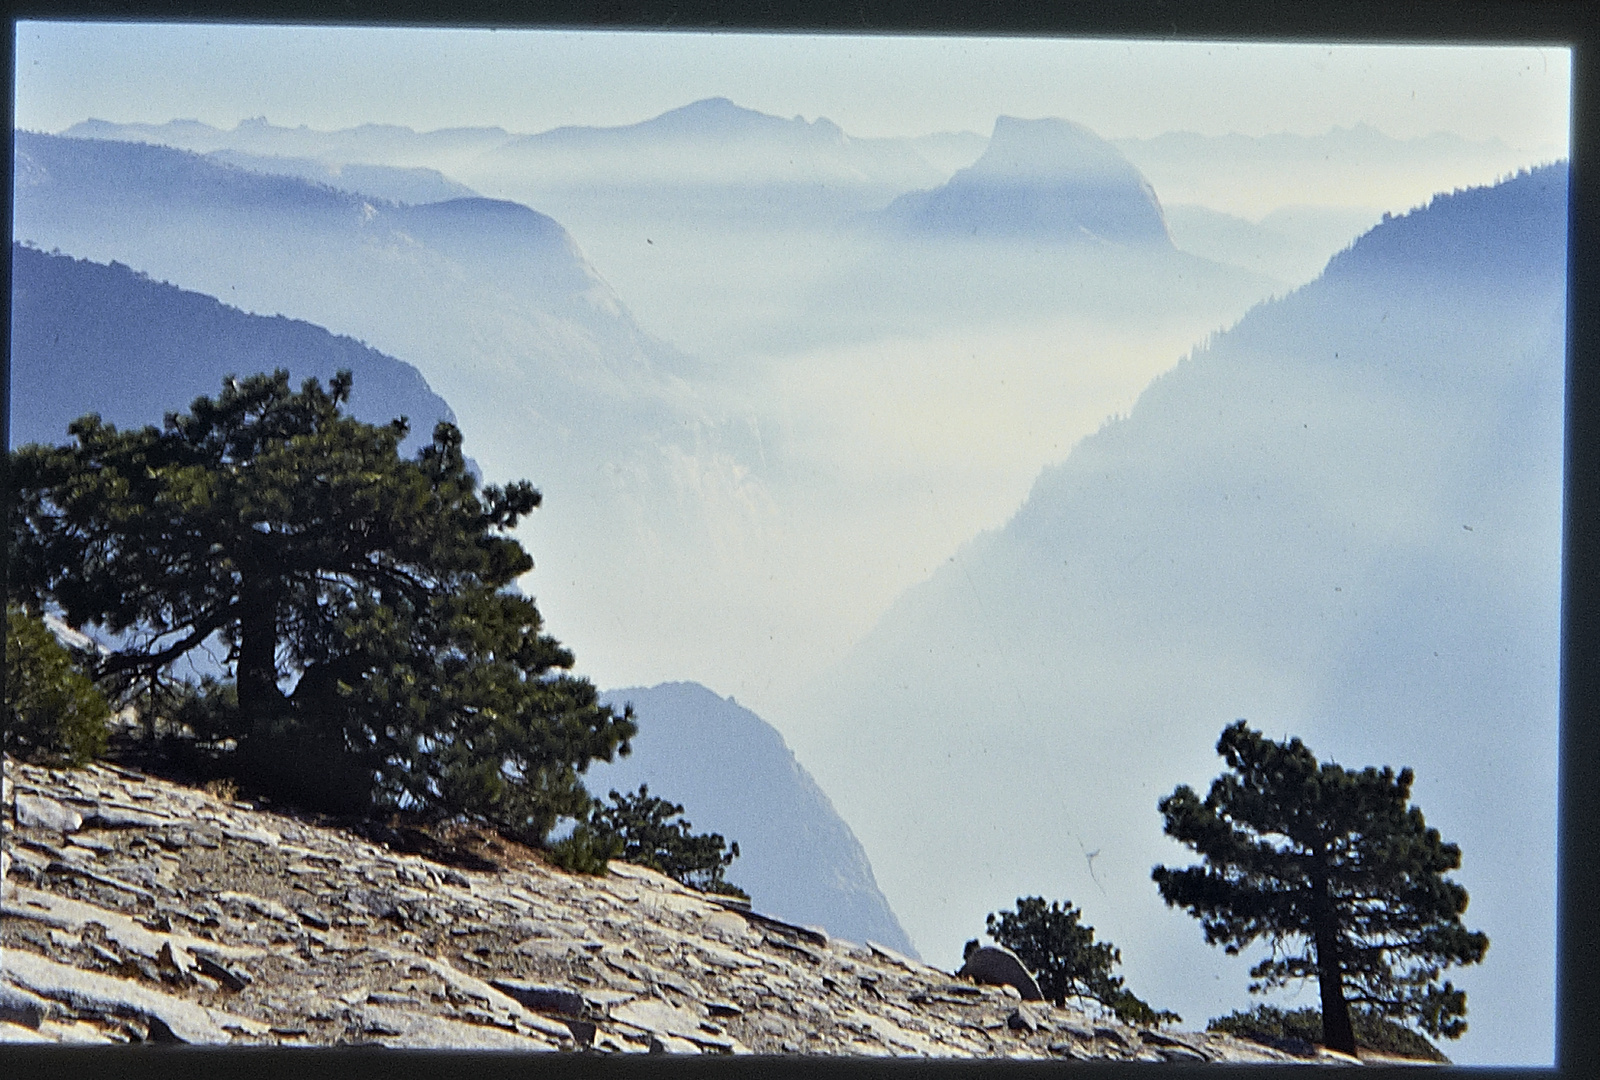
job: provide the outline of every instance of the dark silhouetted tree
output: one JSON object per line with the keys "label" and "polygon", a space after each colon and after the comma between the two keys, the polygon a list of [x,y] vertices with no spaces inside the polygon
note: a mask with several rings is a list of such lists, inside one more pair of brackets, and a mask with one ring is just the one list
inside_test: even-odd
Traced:
{"label": "dark silhouetted tree", "polygon": [[1214,781],[1204,801],[1185,785],[1159,802],[1166,833],[1200,854],[1204,864],[1181,869],[1157,866],[1152,874],[1167,905],[1184,908],[1201,921],[1206,941],[1233,954],[1261,939],[1269,943],[1271,953],[1252,970],[1252,993],[1282,986],[1292,979],[1318,979],[1325,1046],[1354,1055],[1356,1046],[1350,1006],[1372,1015],[1414,1023],[1431,1035],[1457,1038],[1466,1030],[1466,993],[1439,979],[1446,966],[1481,962],[1490,942],[1484,934],[1467,930],[1460,920],[1468,905],[1467,891],[1444,874],[1460,867],[1460,850],[1426,825],[1421,809],[1409,806],[1413,771],[1369,767],[1358,772],[1318,761],[1297,737],[1285,743],[1269,741],[1241,720],[1224,730],[1216,749],[1231,770]]}
{"label": "dark silhouetted tree", "polygon": [[397,453],[407,423],[372,426],[344,415],[352,380],[342,371],[325,390],[314,378],[293,393],[283,372],[226,382],[219,398],[198,398],[187,413],[167,415],[165,427],[120,431],[91,414],[70,425],[68,446],[26,446],[13,454],[14,544],[9,589],[33,611],[54,606],[73,627],[94,626],[115,643],[92,673],[107,686],[171,681],[174,662],[200,648],[218,648],[225,678],[188,694],[183,713],[237,770],[241,779],[308,805],[351,812],[387,807],[478,815],[523,838],[540,842],[558,817],[585,814],[591,801],[578,776],[590,761],[625,751],[636,725],[599,703],[593,685],[569,674],[573,656],[543,631],[540,613],[512,584],[533,562],[509,531],[541,501],[528,483],[481,487],[465,465],[458,430],[442,423],[413,460]]}
{"label": "dark silhouetted tree", "polygon": [[1121,961],[1120,951],[1110,942],[1095,942],[1094,928],[1081,922],[1081,912],[1072,905],[1032,897],[1018,899],[1015,911],[992,913],[986,917],[986,933],[991,939],[1011,950],[1034,975],[1041,992],[1059,1006],[1069,997],[1087,997],[1107,1006],[1124,1022],[1151,1025],[1181,1019],[1176,1013],[1155,1010],[1124,987],[1124,979],[1111,972]]}
{"label": "dark silhouetted tree", "polygon": [[740,854],[737,842],[728,845],[720,833],[693,834],[692,823],[681,817],[685,807],[649,794],[647,785],[642,784],[636,793],[624,795],[614,790],[609,792],[610,804],[595,800],[589,825],[601,836],[613,837],[620,843],[616,857],[654,869],[698,890],[748,898],[747,894],[724,879],[724,872]]}

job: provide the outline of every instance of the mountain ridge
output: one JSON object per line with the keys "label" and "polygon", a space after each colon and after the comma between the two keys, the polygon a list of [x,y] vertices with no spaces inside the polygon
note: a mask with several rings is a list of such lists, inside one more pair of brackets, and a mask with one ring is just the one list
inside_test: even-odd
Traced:
{"label": "mountain ridge", "polygon": [[253,154],[238,150],[222,149],[205,154],[209,159],[253,172],[289,175],[343,190],[396,203],[419,204],[478,195],[471,188],[449,179],[436,169],[417,167],[408,168],[357,163],[329,164],[316,158]]}
{"label": "mountain ridge", "polygon": [[[478,308],[490,298],[507,330],[525,336],[530,354],[558,359],[577,348],[615,385],[656,381],[683,358],[644,333],[560,224],[537,211],[482,196],[417,206],[384,202],[294,177],[261,174],[221,164],[189,151],[150,145],[17,133],[15,230],[18,238],[102,261],[117,259],[183,285],[266,312],[287,310],[338,332],[356,333],[387,352],[409,356],[461,406],[454,370],[428,367],[439,345],[416,340],[438,336],[436,327],[415,326],[399,334],[396,320],[373,319],[373,312],[395,305],[398,289],[425,288],[441,299],[470,285]],[[311,268],[327,265],[353,280],[343,300],[311,286]],[[255,235],[274,252],[277,262],[249,258],[238,238]],[[400,305],[398,327],[415,322],[415,304]],[[299,269],[290,277],[271,271],[286,259]],[[173,235],[173,215],[184,218],[184,235]],[[555,370],[581,374],[564,358]],[[475,321],[476,337],[491,331]]]}
{"label": "mountain ridge", "polygon": [[553,142],[572,139],[592,139],[596,137],[623,139],[639,135],[663,135],[672,139],[688,135],[708,135],[713,137],[763,135],[789,135],[797,132],[826,143],[839,143],[845,135],[838,125],[824,117],[808,122],[799,116],[787,119],[740,106],[727,97],[719,96],[698,100],[635,123],[611,126],[563,125],[540,133],[519,137],[523,139],[546,139]]}
{"label": "mountain ridge", "polygon": [[[1262,304],[1150,383],[1132,407],[1039,474],[1027,499],[1003,527],[980,535],[897,602],[782,723],[866,846],[886,895],[927,956],[945,960],[982,915],[1025,891],[1071,899],[1124,953],[1130,985],[1180,1013],[1244,1007],[1245,963],[1207,950],[1190,921],[1163,909],[1148,880],[1149,865],[1184,857],[1161,836],[1155,800],[1181,782],[1203,785],[1219,770],[1210,750],[1223,726],[1242,716],[1276,736],[1297,734],[1325,760],[1415,767],[1417,805],[1466,854],[1461,879],[1474,897],[1468,920],[1494,941],[1486,965],[1450,975],[1473,999],[1472,1029],[1455,1060],[1509,1063],[1548,1047],[1553,998],[1555,776],[1565,289],[1566,168],[1554,165],[1488,188],[1452,193],[1369,231],[1307,287]],[[893,790],[867,764],[897,754]],[[1211,998],[1191,980],[1198,971],[1219,991],[1236,999]],[[1016,800],[995,802],[998,775]],[[1003,872],[1026,866],[1025,883]]]}
{"label": "mountain ridge", "polygon": [[852,209],[883,201],[896,192],[940,181],[943,173],[920,154],[912,140],[902,138],[856,138],[828,119],[783,118],[738,106],[729,99],[711,97],[632,124],[613,126],[572,125],[514,138],[482,154],[471,166],[480,186],[490,186],[488,176],[497,176],[499,189],[542,202],[553,199],[562,206],[566,185],[595,185],[626,190],[648,184],[659,186],[681,198],[700,186],[724,192],[720,197],[764,204],[769,217],[782,211],[772,193],[782,191],[784,200],[800,202],[807,214],[841,201]]}
{"label": "mountain ridge", "polygon": [[632,704],[641,728],[629,757],[590,765],[585,781],[597,796],[617,787],[626,793],[647,782],[653,794],[683,805],[697,832],[713,831],[740,845],[741,855],[727,871],[729,880],[747,891],[758,908],[792,921],[822,926],[831,934],[853,940],[873,940],[916,958],[915,948],[879,890],[871,866],[853,832],[777,730],[749,710],[695,682],[674,682],[606,691],[601,699],[614,707]]}
{"label": "mountain ridge", "polygon": [[201,395],[216,395],[225,375],[245,376],[287,367],[295,384],[309,376],[327,382],[341,368],[353,371],[351,415],[379,425],[404,415],[411,422],[403,453],[428,441],[436,422],[456,423],[455,415],[414,367],[345,336],[337,336],[309,322],[248,314],[207,295],[158,282],[119,263],[103,264],[12,245],[11,347],[12,443],[64,441],[68,422],[92,411],[122,428],[161,423],[164,414]]}
{"label": "mountain ridge", "polygon": [[91,119],[70,126],[60,133],[67,137],[151,142],[204,153],[228,149],[271,155],[308,156],[340,163],[356,162],[376,154],[385,160],[366,162],[376,164],[429,166],[431,155],[471,154],[515,136],[499,127],[447,128],[419,132],[402,125],[366,124],[332,131],[272,125],[263,117],[241,119],[233,129],[222,129],[193,120],[174,120],[164,124],[122,123]]}

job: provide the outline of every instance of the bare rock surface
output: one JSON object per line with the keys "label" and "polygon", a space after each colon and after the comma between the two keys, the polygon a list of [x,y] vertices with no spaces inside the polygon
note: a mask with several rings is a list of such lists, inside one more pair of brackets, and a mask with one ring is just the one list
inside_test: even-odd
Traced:
{"label": "bare rock surface", "polygon": [[1306,1061],[1278,1050],[1216,1034],[1141,1030],[951,975],[878,945],[856,944],[723,903],[644,868],[616,862],[603,878],[553,870],[529,850],[498,840],[468,869],[392,848],[305,817],[261,810],[110,765],[59,771],[6,760],[0,1043],[177,1041],[213,1045],[354,1045],[623,1053],[792,1054],[1265,1062]]}
{"label": "bare rock surface", "polygon": [[84,821],[77,812],[52,799],[40,796],[20,795],[15,799],[15,815],[17,823],[22,826],[38,827],[64,833],[76,832]]}

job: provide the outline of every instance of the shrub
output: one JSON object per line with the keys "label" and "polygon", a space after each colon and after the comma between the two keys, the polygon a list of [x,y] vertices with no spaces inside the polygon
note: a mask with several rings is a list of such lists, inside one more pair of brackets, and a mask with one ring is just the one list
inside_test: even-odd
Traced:
{"label": "shrub", "polygon": [[684,807],[648,794],[648,785],[641,785],[638,792],[623,796],[613,789],[609,794],[611,806],[595,799],[590,821],[594,829],[621,842],[620,858],[658,871],[698,890],[749,899],[746,893],[723,878],[724,870],[740,855],[737,843],[728,845],[719,833],[692,834],[692,823],[681,818]]}
{"label": "shrub", "polygon": [[599,828],[587,821],[581,821],[569,836],[546,845],[546,851],[554,865],[572,872],[594,875],[604,874],[610,859],[620,857],[623,851],[623,840],[615,834]]}
{"label": "shrub", "polygon": [[14,607],[8,607],[6,637],[5,729],[7,751],[19,757],[40,762],[81,765],[103,753],[107,744],[110,709],[104,696],[76,665],[71,654],[56,638],[43,620]]}
{"label": "shrub", "polygon": [[[1308,1052],[1312,1044],[1323,1044],[1323,1028],[1320,1010],[1308,1007],[1288,1013],[1266,1004],[1249,1011],[1240,1011],[1208,1021],[1207,1030],[1230,1034],[1295,1052],[1299,1043]],[[1446,1063],[1449,1059],[1422,1034],[1393,1020],[1367,1010],[1352,1010],[1351,1017],[1358,1048],[1402,1057]]]}
{"label": "shrub", "polygon": [[202,786],[202,790],[217,800],[224,802],[231,802],[237,799],[239,795],[239,790],[236,782],[227,778],[216,778],[205,782]]}

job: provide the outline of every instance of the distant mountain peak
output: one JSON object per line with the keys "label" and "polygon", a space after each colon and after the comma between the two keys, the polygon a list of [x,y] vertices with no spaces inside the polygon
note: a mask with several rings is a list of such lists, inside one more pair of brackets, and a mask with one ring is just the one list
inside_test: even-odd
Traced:
{"label": "distant mountain peak", "polygon": [[[933,185],[949,175],[920,154],[911,139],[853,138],[829,118],[784,117],[750,109],[721,96],[701,99],[638,122],[619,126],[568,125],[516,138],[476,159],[475,169],[519,178],[517,183],[552,192],[557,203],[565,202],[570,192],[665,183],[680,196],[688,189],[720,188],[715,205],[731,214],[740,203],[770,220],[772,213],[808,213],[806,207],[843,203],[855,214],[880,206],[897,193]],[[770,184],[787,189],[780,195]],[[729,200],[735,189],[745,193]]]}
{"label": "distant mountain peak", "polygon": [[972,166],[956,175],[970,178],[1004,178],[1010,181],[1057,185],[1070,182],[1145,184],[1141,174],[1116,147],[1080,123],[1060,118],[1023,119],[1003,115],[997,118],[986,152]]}
{"label": "distant mountain peak", "polygon": [[836,123],[822,117],[809,122],[799,115],[787,119],[739,105],[727,97],[719,96],[700,100],[666,112],[633,126],[635,130],[675,136],[694,135],[748,137],[754,135],[786,136],[801,132],[808,137],[832,141],[848,138]]}
{"label": "distant mountain peak", "polygon": [[67,128],[59,134],[63,137],[123,141],[141,141],[159,138],[164,135],[189,140],[215,141],[226,135],[224,131],[195,119],[174,119],[163,124],[131,123],[126,124],[95,118],[89,118]]}
{"label": "distant mountain peak", "polygon": [[757,115],[763,115],[738,105],[726,96],[715,96],[698,100],[674,110],[669,110],[668,115],[675,112],[679,113],[700,112],[715,113],[719,112],[732,113],[749,113]]}
{"label": "distant mountain peak", "polygon": [[646,123],[666,121],[670,119],[739,119],[749,121],[776,121],[783,122],[783,118],[745,107],[724,96],[716,96],[698,100],[664,112]]}
{"label": "distant mountain peak", "polygon": [[1171,242],[1156,194],[1139,170],[1114,146],[1083,125],[1060,118],[1028,119],[1000,116],[983,155],[972,165],[957,172],[943,188],[901,196],[883,212],[885,222],[932,234],[1066,241],[1097,240],[1138,247],[1171,248]]}

